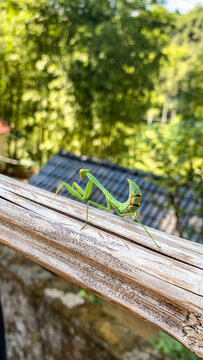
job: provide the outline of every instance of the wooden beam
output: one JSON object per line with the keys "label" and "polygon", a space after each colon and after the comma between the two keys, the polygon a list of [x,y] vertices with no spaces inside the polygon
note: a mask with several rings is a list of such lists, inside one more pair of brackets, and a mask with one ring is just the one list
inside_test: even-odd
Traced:
{"label": "wooden beam", "polygon": [[153,229],[149,229],[161,248],[156,248],[151,240],[140,226],[130,221],[100,210],[91,208],[89,212],[89,224],[84,230],[80,230],[85,218],[86,206],[81,203],[59,196],[55,198],[55,195],[49,192],[4,176],[0,174],[0,242],[22,254],[26,257],[90,291],[144,319],[157,326],[163,331],[176,339],[203,359],[203,246]]}

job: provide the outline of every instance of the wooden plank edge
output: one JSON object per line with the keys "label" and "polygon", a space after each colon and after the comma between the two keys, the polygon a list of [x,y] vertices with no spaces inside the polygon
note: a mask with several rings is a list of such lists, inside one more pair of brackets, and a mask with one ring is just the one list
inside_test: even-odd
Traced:
{"label": "wooden plank edge", "polygon": [[[129,239],[136,241],[150,248],[154,249],[154,251],[166,254],[175,258],[203,269],[203,245],[199,244],[174,236],[165,233],[151,228],[147,227],[155,239],[161,247],[160,249],[156,248],[152,241],[140,225],[114,215],[94,208],[89,208],[89,223],[93,226],[100,227],[102,223],[102,228],[110,232],[113,230],[114,233],[125,237],[127,232]],[[17,180],[0,175],[0,188],[9,190],[19,195],[23,195],[33,201],[38,202],[45,206],[52,208],[55,211],[62,211],[69,216],[75,217],[84,222],[86,210],[86,205],[60,196],[56,197],[54,194],[42,189],[21,182]],[[139,240],[135,235],[135,228],[137,233],[140,235]],[[112,223],[114,224],[114,228],[112,230]]]}

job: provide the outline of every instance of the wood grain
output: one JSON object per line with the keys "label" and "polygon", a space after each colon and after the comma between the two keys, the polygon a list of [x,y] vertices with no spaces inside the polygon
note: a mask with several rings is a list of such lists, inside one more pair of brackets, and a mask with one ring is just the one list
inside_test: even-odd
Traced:
{"label": "wood grain", "polygon": [[55,198],[55,195],[49,192],[4,176],[0,174],[0,242],[13,249],[39,264],[106,299],[152,323],[176,339],[203,359],[203,246],[153,229],[148,228],[161,248],[156,248],[151,240],[140,225],[97,209],[91,208],[89,212],[89,224],[84,230],[80,230],[85,218],[86,206],[81,203],[59,196]]}

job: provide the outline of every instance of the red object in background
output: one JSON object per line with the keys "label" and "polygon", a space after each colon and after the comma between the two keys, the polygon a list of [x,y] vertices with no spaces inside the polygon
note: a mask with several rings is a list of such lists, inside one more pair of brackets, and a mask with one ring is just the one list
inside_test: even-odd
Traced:
{"label": "red object in background", "polygon": [[4,121],[0,118],[0,134],[4,134],[3,133],[11,131],[11,129],[9,125]]}

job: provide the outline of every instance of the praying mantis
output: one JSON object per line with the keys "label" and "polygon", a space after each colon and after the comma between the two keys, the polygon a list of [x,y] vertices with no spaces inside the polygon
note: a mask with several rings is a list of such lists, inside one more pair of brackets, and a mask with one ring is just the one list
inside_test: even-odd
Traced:
{"label": "praying mantis", "polygon": [[88,169],[80,169],[79,171],[81,179],[88,177],[88,182],[84,191],[76,182],[73,182],[72,186],[66,183],[62,183],[56,191],[56,195],[58,195],[59,191],[65,186],[70,193],[72,195],[76,197],[81,200],[89,199],[94,184],[102,191],[106,199],[107,205],[106,207],[103,206],[90,200],[89,200],[87,204],[86,217],[86,221],[80,230],[84,229],[87,224],[88,220],[88,215],[89,205],[93,204],[102,209],[108,211],[112,208],[116,211],[118,215],[123,216],[130,216],[130,217],[134,216],[138,222],[148,234],[156,246],[159,247],[159,246],[153,238],[152,236],[146,228],[141,222],[138,216],[138,208],[140,207],[142,199],[142,195],[141,191],[139,187],[135,182],[130,179],[127,179],[129,184],[129,196],[127,201],[122,203],[115,199],[110,193],[94,176]]}

